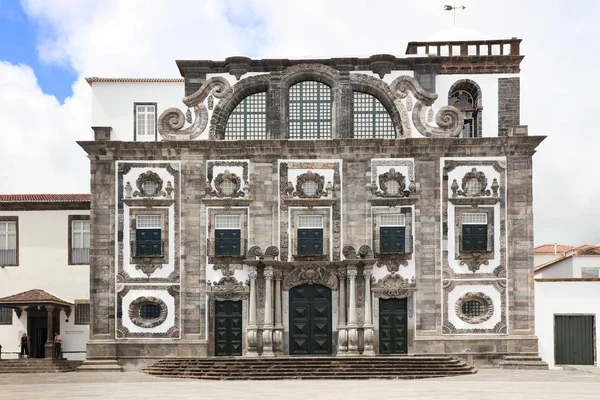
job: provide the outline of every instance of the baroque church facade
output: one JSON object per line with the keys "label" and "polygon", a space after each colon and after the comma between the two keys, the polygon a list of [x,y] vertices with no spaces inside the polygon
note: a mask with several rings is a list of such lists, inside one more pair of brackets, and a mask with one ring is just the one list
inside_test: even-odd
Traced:
{"label": "baroque church facade", "polygon": [[420,354],[456,356],[476,365],[497,364],[509,355],[538,355],[534,330],[532,179],[532,157],[543,136],[529,136],[527,127],[520,124],[520,38],[507,40],[456,42],[410,42],[403,58],[385,54],[362,58],[338,58],[311,60],[228,58],[224,61],[177,61],[183,79],[120,79],[88,78],[93,94],[93,141],[79,142],[91,160],[91,316],[87,360],[108,359],[139,365],[167,357]]}

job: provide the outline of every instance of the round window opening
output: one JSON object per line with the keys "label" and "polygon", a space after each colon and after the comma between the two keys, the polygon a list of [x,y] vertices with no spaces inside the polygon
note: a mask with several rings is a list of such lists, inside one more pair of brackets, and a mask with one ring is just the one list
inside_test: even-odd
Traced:
{"label": "round window opening", "polygon": [[468,317],[476,317],[481,315],[485,312],[485,308],[484,306],[480,301],[476,300],[471,300],[464,302],[462,305],[462,313]]}
{"label": "round window opening", "polygon": [[159,318],[161,313],[161,306],[155,303],[145,303],[147,304],[143,304],[140,308],[140,317],[143,319],[155,319]]}
{"label": "round window opening", "polygon": [[305,182],[302,185],[302,189],[305,195],[308,196],[313,196],[317,193],[318,186],[317,182],[310,180]]}
{"label": "round window opening", "polygon": [[169,311],[166,303],[161,298],[150,296],[146,297],[144,296],[134,299],[129,305],[129,317],[132,323],[143,328],[151,328],[156,327],[162,324],[166,321]]}
{"label": "round window opening", "polygon": [[455,305],[455,311],[457,316],[462,320],[470,324],[480,324],[490,319],[494,314],[494,306],[493,301],[487,294],[480,292],[469,292],[464,294],[461,298],[459,298]]}

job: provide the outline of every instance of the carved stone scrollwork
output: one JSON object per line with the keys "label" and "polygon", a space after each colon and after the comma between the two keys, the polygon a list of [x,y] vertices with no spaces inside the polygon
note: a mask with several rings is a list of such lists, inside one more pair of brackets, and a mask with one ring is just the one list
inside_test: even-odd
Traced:
{"label": "carved stone scrollwork", "polygon": [[249,286],[239,281],[232,276],[225,276],[218,281],[219,282],[214,282],[212,286],[207,283],[207,294],[210,296],[215,296],[224,299],[238,299],[246,297],[250,292]]}
{"label": "carved stone scrollwork", "polygon": [[[163,181],[158,174],[150,170],[145,173],[140,174],[136,181],[136,185],[138,190],[133,193],[133,197],[151,197],[166,196],[166,193],[162,191]],[[154,190],[150,192],[146,189],[151,188]]]}
{"label": "carved stone scrollwork", "polygon": [[251,246],[246,255],[246,258],[251,259],[258,257],[262,257],[263,255],[262,249],[258,246]]}
{"label": "carved stone scrollwork", "polygon": [[394,298],[405,298],[410,296],[412,292],[416,290],[416,285],[414,277],[410,280],[399,274],[393,273],[387,275],[382,279],[381,279],[373,286],[372,291],[376,297],[385,299]]}
{"label": "carved stone scrollwork", "polygon": [[359,249],[358,251],[360,258],[373,258],[374,256],[373,250],[367,245],[362,245]]}
{"label": "carved stone scrollwork", "polygon": [[[392,167],[389,171],[379,175],[378,179],[379,185],[380,190],[376,190],[373,194],[378,197],[406,197],[410,195],[410,191],[405,191],[406,187],[405,176],[398,172]],[[391,182],[394,182],[398,185],[392,191]]]}
{"label": "carved stone scrollwork", "polygon": [[462,131],[463,121],[464,117],[460,111],[454,107],[450,106],[441,107],[435,115],[435,120],[437,127],[430,125],[427,117],[428,111],[432,111],[431,106],[437,98],[437,94],[429,92],[422,88],[418,82],[413,77],[407,76],[402,76],[395,79],[390,86],[393,94],[400,99],[404,99],[411,93],[417,101],[413,108],[412,117],[415,128],[423,135],[427,137],[458,137]]}
{"label": "carved stone scrollwork", "polygon": [[[485,294],[481,292],[468,292],[459,298],[455,305],[455,311],[457,316],[462,320],[470,324],[480,324],[490,319],[494,312],[493,300]],[[481,304],[481,314],[469,316],[463,312],[463,305],[469,301],[475,301]]]}
{"label": "carved stone scrollwork", "polygon": [[324,267],[316,266],[301,266],[295,268],[283,278],[283,289],[287,291],[293,287],[305,284],[312,285],[316,284],[326,286],[333,290],[337,290],[338,286],[338,282],[337,277]]}
{"label": "carved stone scrollwork", "polygon": [[347,259],[357,259],[356,251],[355,251],[354,247],[350,246],[344,246],[342,252],[346,260]]}
{"label": "carved stone scrollwork", "polygon": [[277,258],[279,255],[279,249],[275,246],[268,246],[265,252],[265,258],[273,260]]}
{"label": "carved stone scrollwork", "polygon": [[[166,304],[162,299],[155,297],[138,297],[131,302],[129,306],[129,318],[133,324],[143,328],[153,328],[162,324],[166,319],[168,315],[168,308]],[[147,304],[156,305],[160,308],[160,313],[157,318],[149,319],[142,318],[141,311],[142,307]]]}
{"label": "carved stone scrollwork", "polygon": [[183,130],[186,120],[184,113],[177,108],[169,108],[162,113],[158,120],[158,131],[164,140],[191,140],[196,138],[202,134],[206,128],[208,123],[208,112],[207,108],[203,103],[211,93],[215,98],[224,99],[232,95],[233,91],[229,83],[225,78],[219,77],[214,77],[209,79],[193,94],[183,98],[183,104],[194,109],[194,122],[188,127]]}
{"label": "carved stone scrollwork", "polygon": [[235,273],[236,270],[242,270],[243,266],[240,264],[218,264],[213,266],[214,271],[221,271],[222,275],[226,277],[232,277]]}
{"label": "carved stone scrollwork", "polygon": [[214,179],[215,190],[212,191],[211,195],[218,198],[227,197],[236,198],[245,196],[245,194],[241,188],[242,183],[242,179],[235,174],[230,172],[229,170],[225,170],[223,173],[219,173]]}
{"label": "carved stone scrollwork", "polygon": [[399,259],[387,259],[383,260],[379,260],[378,263],[381,266],[385,266],[389,272],[393,274],[399,271],[401,265],[402,266],[408,266],[408,262],[407,260]]}
{"label": "carved stone scrollwork", "polygon": [[[456,195],[466,197],[475,197],[490,196],[491,194],[490,190],[487,189],[487,178],[484,172],[480,171],[473,167],[471,171],[464,175],[461,186],[461,190],[455,190],[454,181],[451,188]],[[474,180],[477,186],[471,185]],[[495,193],[497,193],[497,189],[496,187]],[[497,186],[497,180],[495,180],[496,184]]]}
{"label": "carved stone scrollwork", "polygon": [[[327,197],[328,193],[325,189],[325,180],[324,176],[322,176],[309,170],[307,173],[302,174],[297,177],[296,190],[293,194],[293,196],[303,198],[314,198]],[[311,185],[311,189],[307,190],[307,185]]]}
{"label": "carved stone scrollwork", "polygon": [[136,270],[140,270],[149,277],[157,270],[155,269],[159,269],[163,268],[161,264],[137,264],[135,267]]}
{"label": "carved stone scrollwork", "polygon": [[489,265],[489,257],[488,253],[466,253],[466,255],[461,255],[461,260],[459,265],[467,265],[470,271],[474,273],[478,271],[482,265]]}

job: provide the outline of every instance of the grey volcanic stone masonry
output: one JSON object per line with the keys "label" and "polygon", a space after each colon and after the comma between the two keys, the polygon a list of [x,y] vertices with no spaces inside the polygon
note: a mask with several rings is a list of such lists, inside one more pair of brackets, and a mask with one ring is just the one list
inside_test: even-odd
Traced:
{"label": "grey volcanic stone masonry", "polygon": [[507,136],[509,128],[513,126],[520,125],[520,77],[516,77],[512,78],[498,78],[498,136]]}

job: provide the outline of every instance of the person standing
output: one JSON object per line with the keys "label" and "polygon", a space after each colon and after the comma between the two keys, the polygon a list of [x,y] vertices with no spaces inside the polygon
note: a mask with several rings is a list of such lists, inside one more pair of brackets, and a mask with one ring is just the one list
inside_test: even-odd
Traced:
{"label": "person standing", "polygon": [[24,358],[24,355],[27,355],[27,358],[30,358],[29,354],[28,343],[28,338],[27,333],[23,333],[22,337],[20,339],[19,346],[21,347],[20,352],[20,358]]}
{"label": "person standing", "polygon": [[59,359],[61,356],[62,339],[58,332],[55,332],[54,343],[55,354],[55,358]]}

